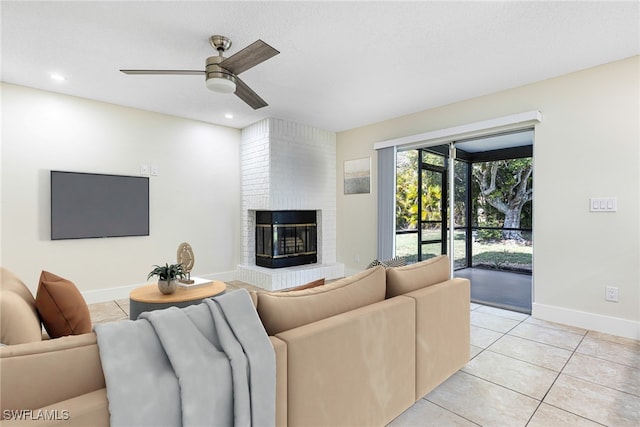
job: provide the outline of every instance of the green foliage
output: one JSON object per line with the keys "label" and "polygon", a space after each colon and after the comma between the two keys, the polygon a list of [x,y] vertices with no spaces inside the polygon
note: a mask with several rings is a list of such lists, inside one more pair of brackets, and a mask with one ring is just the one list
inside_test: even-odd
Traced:
{"label": "green foliage", "polygon": [[[454,219],[456,226],[466,226],[467,191],[471,191],[472,200],[471,213],[471,226],[503,228],[501,227],[532,228],[532,158],[518,159],[479,163],[475,163],[471,169],[471,188],[467,189],[467,163],[456,160],[454,171]],[[418,225],[418,202],[419,198],[418,173],[419,150],[412,150],[398,153],[396,177],[396,230],[416,230]],[[438,221],[442,219],[441,205],[447,201],[442,199],[443,189],[439,174],[425,171],[422,177],[423,192],[422,221]],[[479,229],[475,235],[476,240],[482,242],[494,242],[513,239],[520,241],[531,240],[524,232],[509,232],[501,230],[489,230]],[[425,159],[430,165],[445,166],[444,157],[425,153]],[[411,246],[418,244],[414,242]]]}
{"label": "green foliage", "polygon": [[422,200],[422,221],[440,221],[442,218],[441,203],[442,205],[442,189],[440,185],[426,182],[422,182],[424,187]]}
{"label": "green foliage", "polygon": [[183,264],[171,264],[171,266],[167,263],[163,266],[155,265],[153,270],[148,274],[147,280],[154,276],[158,276],[159,280],[163,280],[167,281],[174,280],[180,278],[185,278],[186,274],[183,269]]}
{"label": "green foliage", "polygon": [[533,167],[531,158],[522,158],[518,159],[504,160],[472,164],[473,181],[473,210],[474,226],[503,227],[507,229],[502,231],[500,236],[493,230],[479,230],[478,238],[487,240],[499,238],[510,240],[523,241],[522,232],[508,229],[528,228],[532,226],[532,206],[533,192],[532,188],[533,180],[532,175]]}
{"label": "green foliage", "polygon": [[411,151],[401,152],[397,154],[396,189],[396,229],[400,230],[417,228],[418,216],[417,218],[418,208],[417,204],[418,198],[418,158],[416,149]]}
{"label": "green foliage", "polygon": [[[520,211],[520,222],[531,224],[531,207],[533,178],[532,173],[532,158],[521,158],[519,159],[503,160],[490,162],[474,163],[472,168],[473,172],[473,197],[475,201],[475,211],[478,218],[478,225],[487,225],[482,223],[483,218],[486,222],[496,222],[503,223],[505,214],[509,211]],[[528,204],[528,209],[523,208]],[[527,217],[522,218],[523,214]]]}
{"label": "green foliage", "polygon": [[477,232],[477,239],[480,241],[493,241],[500,240],[502,237],[502,232],[501,230],[479,229]]}
{"label": "green foliage", "polygon": [[456,161],[454,168],[454,221],[457,227],[466,225],[466,215],[467,193],[467,170],[466,163],[461,161]]}
{"label": "green foliage", "polygon": [[[418,225],[418,200],[419,196],[418,179],[418,172],[419,150],[411,150],[398,153],[397,158],[396,181],[396,230],[416,229]],[[443,188],[441,183],[437,178],[439,174],[425,173],[423,176],[422,221],[438,221],[442,219],[441,209]],[[432,164],[444,164],[443,157],[430,154],[427,161]]]}
{"label": "green foliage", "polygon": [[532,255],[529,253],[513,252],[505,250],[499,251],[489,251],[473,255],[473,266],[482,265],[499,270],[512,270],[514,265],[531,265],[532,261]]}

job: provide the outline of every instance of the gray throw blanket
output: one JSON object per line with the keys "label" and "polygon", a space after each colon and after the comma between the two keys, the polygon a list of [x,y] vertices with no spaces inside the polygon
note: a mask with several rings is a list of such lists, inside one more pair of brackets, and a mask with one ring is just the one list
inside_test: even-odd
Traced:
{"label": "gray throw blanket", "polygon": [[135,322],[128,320],[95,325],[101,360],[106,382],[111,426],[275,426],[275,356],[273,348],[246,290],[240,289],[183,309],[173,308],[143,313]]}

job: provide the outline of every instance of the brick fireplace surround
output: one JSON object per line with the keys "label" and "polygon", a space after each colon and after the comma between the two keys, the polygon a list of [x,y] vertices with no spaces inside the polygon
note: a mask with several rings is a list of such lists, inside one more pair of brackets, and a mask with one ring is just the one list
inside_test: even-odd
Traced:
{"label": "brick fireplace surround", "polygon": [[[344,264],[336,263],[336,138],[335,133],[321,130],[308,126],[269,117],[242,130],[241,155],[242,202],[242,247],[241,262],[237,270],[237,279],[270,290],[279,290],[299,285],[322,278],[329,280],[344,276]],[[317,210],[318,263],[301,266],[273,269],[255,266],[255,213],[259,210]]]}

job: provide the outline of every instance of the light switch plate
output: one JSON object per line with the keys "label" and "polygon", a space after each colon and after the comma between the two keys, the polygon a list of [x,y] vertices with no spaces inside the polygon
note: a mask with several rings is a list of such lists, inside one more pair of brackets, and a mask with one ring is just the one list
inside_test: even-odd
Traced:
{"label": "light switch plate", "polygon": [[140,167],[140,175],[148,176],[149,174],[149,166],[145,164],[141,164]]}
{"label": "light switch plate", "polygon": [[590,198],[590,212],[617,212],[617,197],[597,197],[595,198]]}

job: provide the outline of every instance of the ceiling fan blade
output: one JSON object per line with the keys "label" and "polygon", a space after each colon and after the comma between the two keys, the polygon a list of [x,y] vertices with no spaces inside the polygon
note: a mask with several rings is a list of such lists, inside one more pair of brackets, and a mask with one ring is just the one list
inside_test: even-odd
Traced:
{"label": "ceiling fan blade", "polygon": [[257,41],[248,46],[231,56],[223,60],[219,65],[234,74],[239,74],[255,66],[280,53],[280,52],[261,40],[257,40]]}
{"label": "ceiling fan blade", "polygon": [[243,82],[240,78],[236,77],[236,87],[235,94],[241,99],[255,110],[264,107],[268,105],[265,101]]}
{"label": "ceiling fan blade", "polygon": [[140,70],[124,69],[119,70],[124,74],[133,75],[204,75],[206,71],[196,70]]}

